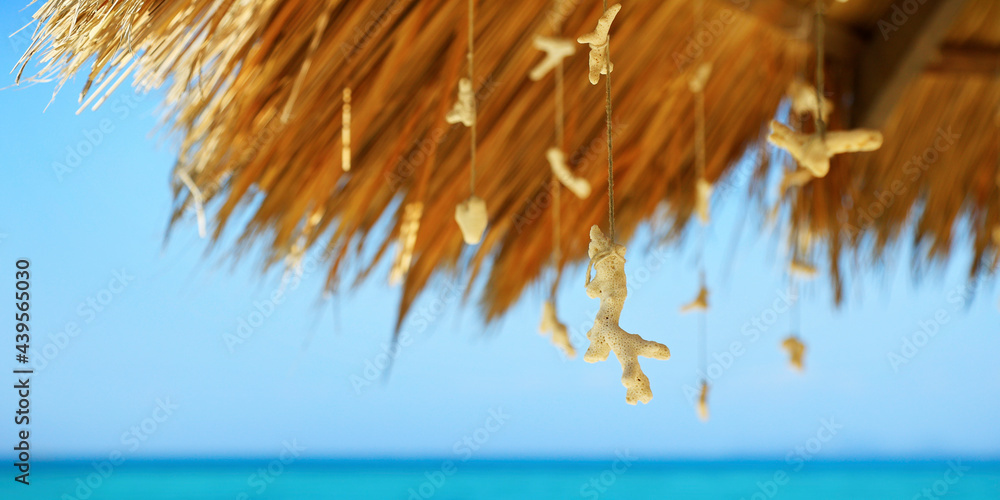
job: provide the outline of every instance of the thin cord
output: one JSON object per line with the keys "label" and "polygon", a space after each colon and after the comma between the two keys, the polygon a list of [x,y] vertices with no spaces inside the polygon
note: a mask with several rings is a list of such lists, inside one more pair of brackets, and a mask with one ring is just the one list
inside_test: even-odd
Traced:
{"label": "thin cord", "polygon": [[707,317],[705,314],[701,314],[699,319],[700,341],[700,354],[701,372],[704,380],[706,380],[708,376],[707,371],[708,360],[707,347]]}
{"label": "thin cord", "polygon": [[[553,223],[553,252],[552,256],[554,273],[549,296],[554,300],[559,280],[559,264],[561,260],[561,185],[553,171],[551,178],[554,194]],[[561,151],[564,144],[564,91],[563,78],[564,66],[561,59],[556,69],[555,80],[556,92],[555,101],[555,130],[557,145]]]}
{"label": "thin cord", "polygon": [[[704,257],[707,226],[700,228],[698,255],[699,279],[699,295],[703,288],[707,288],[705,261]],[[699,335],[702,346],[701,367],[703,373],[707,373],[707,318],[708,310],[700,311],[699,326]]]}
{"label": "thin cord", "polygon": [[696,172],[699,179],[705,178],[706,162],[706,152],[705,147],[706,137],[705,124],[706,120],[705,111],[705,100],[703,91],[696,92],[696,131],[695,138],[696,160]]}
{"label": "thin cord", "polygon": [[[706,161],[705,139],[706,131],[706,123],[704,89],[704,82],[701,88],[695,93],[696,109],[695,153],[696,159],[696,173],[699,180],[705,179]],[[701,369],[703,376],[707,377],[707,311],[703,311],[700,315],[699,322],[699,334],[701,346]],[[700,289],[706,286],[706,280],[705,261],[704,257],[707,226],[700,229],[698,256],[698,260],[700,271]],[[696,0],[695,5],[695,17],[696,29],[704,23],[704,0]],[[698,61],[700,62],[702,54],[698,54]]]}
{"label": "thin cord", "polygon": [[562,150],[565,141],[564,92],[564,63],[560,59],[555,76],[556,88],[555,126],[557,145]]}
{"label": "thin cord", "polygon": [[560,237],[561,233],[561,218],[560,214],[561,204],[561,186],[558,180],[553,176],[552,181],[554,189],[554,203],[553,216],[554,220],[553,231],[553,240],[554,249],[552,254],[553,276],[550,292],[551,297],[555,296],[559,280],[559,267],[561,259]]}
{"label": "thin cord", "polygon": [[[998,105],[995,111],[994,119],[994,123],[997,127],[998,140],[994,143],[1000,145],[1000,105]],[[996,163],[996,175],[995,180],[997,187],[1000,187],[1000,146],[998,146],[998,153]],[[995,223],[993,229],[993,236],[995,240],[995,245],[1000,246],[1000,223]],[[991,268],[995,271],[1000,263],[1000,251],[995,251],[993,261]],[[994,84],[1000,81],[1000,63],[998,61]]]}
{"label": "thin cord", "polygon": [[[701,346],[701,369],[703,374],[707,376],[707,369],[708,363],[707,356],[707,311],[702,311],[699,320],[699,334]],[[700,273],[700,283],[699,294],[701,287],[706,287],[705,273],[703,263]]]}
{"label": "thin cord", "polygon": [[[810,28],[813,27],[809,24],[812,20],[810,15],[804,11],[803,11],[799,29],[796,34],[796,39],[805,44],[808,40]],[[797,61],[796,74],[796,78],[803,81],[805,80],[805,72],[808,62],[808,55],[806,52],[801,60]]]}
{"label": "thin cord", "polygon": [[792,313],[791,317],[792,325],[792,332],[795,337],[801,337],[801,322],[800,307],[801,297],[799,297],[799,288],[797,282],[794,277],[790,277],[791,287],[793,292],[794,302],[792,305]]}
{"label": "thin cord", "polygon": [[824,74],[825,44],[824,0],[816,0],[816,58],[817,56],[816,72],[817,110],[815,116],[816,129],[819,133],[821,137],[825,137],[826,127],[822,117],[822,106],[824,94],[825,80]]}
{"label": "thin cord", "polygon": [[[470,131],[470,193],[475,195],[476,161],[476,147],[477,125],[478,112],[476,99],[474,97],[471,104],[473,112],[473,116]],[[474,81],[474,0],[468,0],[468,53],[469,79],[473,84],[473,88],[475,88]]]}
{"label": "thin cord", "polygon": [[[608,36],[608,49],[605,54],[606,82],[606,113],[607,135],[608,165],[608,181],[610,238],[612,243],[616,242],[615,221],[614,186],[613,166],[612,125],[611,77],[610,62],[610,33]],[[603,6],[605,13],[607,10],[607,0],[603,0]]]}
{"label": "thin cord", "polygon": [[[696,158],[696,172],[699,179],[704,178],[706,157],[705,146],[705,123],[706,119],[705,114],[704,85],[696,94],[696,134],[695,138]],[[696,27],[701,25],[704,19],[703,4],[703,0],[699,0],[695,2],[695,9]],[[701,59],[700,52],[698,58],[699,63]]]}

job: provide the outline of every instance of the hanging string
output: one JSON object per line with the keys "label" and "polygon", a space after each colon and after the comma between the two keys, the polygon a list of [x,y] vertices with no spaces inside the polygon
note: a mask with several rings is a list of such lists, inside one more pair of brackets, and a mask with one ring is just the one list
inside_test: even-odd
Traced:
{"label": "hanging string", "polygon": [[792,305],[791,318],[791,323],[792,335],[801,339],[801,320],[800,307],[801,297],[799,297],[799,293],[800,293],[797,281],[793,276],[789,276],[790,282],[791,294],[794,301]]}
{"label": "hanging string", "polygon": [[705,114],[705,100],[703,92],[700,91],[695,94],[696,100],[696,129],[695,140],[696,172],[699,179],[705,179],[706,159],[706,153],[705,146],[706,138],[705,123],[706,119]]}
{"label": "hanging string", "polygon": [[[562,256],[561,251],[561,185],[554,172],[551,172],[551,179],[553,190],[553,220],[553,246],[552,261],[554,273],[549,296],[554,300],[559,280],[559,267]],[[556,145],[561,151],[564,146],[565,136],[564,113],[564,65],[561,59],[555,72],[555,125]]]}
{"label": "hanging string", "polygon": [[[608,36],[608,49],[605,56],[606,78],[606,114],[607,136],[608,166],[608,183],[609,205],[609,223],[610,239],[613,244],[616,240],[615,220],[614,187],[612,141],[612,115],[610,54],[610,33]],[[607,0],[603,0],[603,8],[606,13],[607,10]]]}
{"label": "hanging string", "polygon": [[[995,179],[996,187],[1000,189],[1000,104],[998,104],[995,111],[994,118],[994,124],[997,128],[997,141],[994,143],[998,145],[998,151],[996,163],[996,175]],[[1000,223],[995,223],[993,229],[992,235],[995,246],[1000,247]],[[1000,263],[1000,250],[997,250],[994,254],[993,262],[991,268],[995,271]],[[998,60],[994,84],[1000,83],[1000,62]]]}
{"label": "hanging string", "polygon": [[[700,367],[703,377],[707,377],[708,357],[707,350],[707,311],[702,311],[699,318],[700,357]],[[700,273],[700,281],[703,287],[705,285],[705,277],[704,268]]]}
{"label": "hanging string", "polygon": [[[696,174],[699,181],[705,179],[706,161],[706,120],[704,90],[706,84],[702,83],[701,87],[695,94],[696,115],[695,146]],[[699,318],[700,357],[701,369],[703,376],[703,382],[706,382],[708,361],[707,346],[707,311],[702,311]],[[700,289],[706,287],[706,275],[704,254],[707,229],[707,225],[703,225],[700,230],[698,249],[698,260]],[[696,0],[695,5],[695,30],[704,24],[704,0]],[[700,62],[703,54],[699,54],[696,62]],[[694,67],[699,68],[699,64]]]}
{"label": "hanging string", "polygon": [[565,133],[564,98],[564,63],[562,58],[557,65],[555,77],[556,92],[555,115],[555,125],[557,145],[561,150],[564,146],[565,138]]}
{"label": "hanging string", "polygon": [[[696,103],[696,131],[695,138],[696,172],[699,179],[703,179],[705,175],[706,152],[705,151],[705,123],[706,119],[705,114],[704,84],[701,89],[695,93]],[[703,24],[704,20],[703,4],[703,0],[698,0],[695,4],[696,29]],[[699,63],[701,59],[700,53],[698,59]]]}
{"label": "hanging string", "polygon": [[[809,33],[812,27],[811,23],[814,21],[813,16],[809,15],[805,10],[801,13],[800,25],[796,32],[795,36],[796,40],[804,44],[808,41]],[[796,77],[798,80],[805,81],[805,69],[808,63],[808,54],[804,53],[802,58],[796,62]]]}
{"label": "hanging string", "polygon": [[[699,313],[699,328],[698,332],[701,345],[701,370],[703,375],[707,373],[707,309]],[[701,290],[707,287],[705,265],[704,261],[705,235],[707,231],[707,227],[702,227],[699,239],[698,259],[699,273],[699,295]]]}
{"label": "hanging string", "polygon": [[[474,97],[471,104],[472,108],[472,123],[470,129],[470,192],[473,196],[475,192],[476,162],[476,147],[477,125],[478,112],[477,107],[477,101]],[[473,83],[473,88],[475,88],[474,71],[474,0],[468,0],[468,53],[469,81]]]}
{"label": "hanging string", "polygon": [[[708,82],[706,77],[699,85],[695,95],[695,165],[697,182],[706,181],[706,165],[707,161],[706,146],[706,109],[704,92]],[[695,22],[696,29],[704,24],[704,0],[696,0],[695,5]],[[696,78],[700,79],[701,63],[703,52],[697,56],[695,68]],[[704,243],[702,243],[699,252],[704,252]],[[702,237],[704,239],[704,227]]]}
{"label": "hanging string", "polygon": [[821,138],[825,138],[826,126],[822,117],[822,108],[824,95],[825,79],[824,73],[825,55],[825,38],[824,7],[824,0],[816,0],[816,21],[815,25],[816,37],[816,77],[817,109],[815,115],[815,120],[816,128]]}

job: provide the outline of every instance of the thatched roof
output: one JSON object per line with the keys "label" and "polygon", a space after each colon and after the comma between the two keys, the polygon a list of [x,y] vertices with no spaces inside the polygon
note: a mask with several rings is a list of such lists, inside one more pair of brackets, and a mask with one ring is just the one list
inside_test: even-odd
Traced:
{"label": "thatched roof", "polygon": [[[354,262],[367,269],[392,255],[406,203],[424,203],[411,267],[403,282],[402,314],[435,273],[451,270],[469,258],[468,281],[489,272],[483,308],[487,319],[500,316],[547,266],[552,252],[551,178],[544,152],[554,143],[552,76],[533,83],[526,75],[541,56],[530,44],[534,34],[576,37],[592,30],[602,2],[581,0],[476,2],[476,88],[479,103],[476,193],[488,202],[490,225],[480,246],[466,247],[453,218],[454,208],[469,192],[468,129],[444,123],[460,78],[466,74],[466,2],[434,0],[281,1],[263,0],[49,0],[34,15],[40,23],[26,58],[44,62],[38,79],[87,74],[81,99],[97,103],[131,73],[140,88],[169,86],[167,120],[183,139],[176,171],[187,174],[206,198],[212,235],[217,238],[241,210],[252,211],[240,245],[264,244],[271,265],[281,263],[300,239],[327,250],[330,288],[334,290],[368,238],[378,237],[375,261]],[[903,23],[894,24],[892,1],[853,0],[828,6],[826,93],[836,104],[829,128],[838,130],[861,122],[883,130],[882,150],[836,157],[829,175],[788,193],[780,209],[790,217],[792,233],[812,235],[811,254],[823,255],[839,294],[842,256],[851,253],[877,262],[907,228],[916,227],[917,265],[947,258],[956,244],[993,259],[999,244],[989,236],[1000,223],[998,143],[1000,4],[989,0],[929,1]],[[693,97],[686,87],[700,45],[715,69],[707,86],[707,179],[724,183],[741,157],[755,162],[751,198],[761,200],[765,175],[788,164],[772,160],[762,141],[791,81],[812,72],[811,1],[773,0],[705,0],[709,35],[698,39],[690,0],[627,0],[612,29],[616,211],[619,241],[626,241],[640,223],[665,212],[657,228],[663,236],[682,238],[694,207]],[[607,222],[603,91],[587,83],[587,50],[579,50],[566,64],[566,134],[571,168],[595,187],[587,200],[562,193],[562,265],[585,258],[589,226]],[[353,90],[351,171],[341,170],[341,95],[345,86]],[[941,129],[960,135],[917,175],[906,162],[932,148]],[[178,180],[176,218],[195,200]],[[389,235],[372,230],[387,213],[395,222]],[[904,187],[888,202],[884,193],[898,180]],[[990,272],[975,261],[971,273]]]}

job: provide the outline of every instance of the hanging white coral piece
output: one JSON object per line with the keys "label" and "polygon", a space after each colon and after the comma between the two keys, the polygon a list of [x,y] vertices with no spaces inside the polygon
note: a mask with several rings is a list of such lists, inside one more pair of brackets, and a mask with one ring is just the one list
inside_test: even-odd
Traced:
{"label": "hanging white coral piece", "polygon": [[458,99],[451,110],[445,115],[446,122],[450,124],[461,123],[467,127],[471,127],[475,119],[475,97],[471,80],[467,78],[463,78],[459,80]]}
{"label": "hanging white coral piece", "polygon": [[701,388],[697,408],[697,412],[700,420],[704,422],[709,420],[709,412],[707,402],[709,387],[706,380],[701,381]]}
{"label": "hanging white coral piece", "polygon": [[585,178],[574,176],[568,167],[565,156],[562,150],[556,147],[552,147],[547,150],[546,156],[549,162],[552,173],[566,188],[579,198],[583,199],[588,197],[591,192],[591,187],[589,182]]}
{"label": "hanging white coral piece", "polygon": [[458,224],[463,236],[465,243],[472,245],[478,244],[481,240],[488,221],[488,216],[485,201],[477,196],[473,195],[456,206],[455,215],[455,219]]}
{"label": "hanging white coral piece", "polygon": [[799,133],[784,125],[779,122],[771,120],[771,134],[767,137],[770,143],[789,152],[796,160],[800,166],[806,169],[815,177],[823,177],[829,172],[830,160],[836,154],[877,150],[881,147],[883,140],[881,132],[875,130],[861,129],[846,131],[827,131],[823,137],[819,133],[807,134]]}
{"label": "hanging white coral piece", "polygon": [[796,258],[790,263],[789,270],[791,274],[802,279],[811,279],[815,277],[818,272],[815,266],[809,263]]}
{"label": "hanging white coral piece", "polygon": [[533,46],[537,49],[545,52],[545,58],[529,71],[529,78],[533,81],[538,81],[563,61],[567,57],[574,54],[576,50],[575,44],[569,39],[536,35],[533,39]]}
{"label": "hanging white coral piece", "polygon": [[589,61],[589,83],[596,85],[601,74],[609,74],[613,69],[613,65],[610,61],[608,54],[609,42],[609,32],[611,25],[621,8],[621,4],[614,4],[606,10],[598,22],[594,31],[578,38],[577,43],[588,44],[590,48]]}
{"label": "hanging white coral piece", "polygon": [[803,371],[803,359],[806,347],[795,335],[791,335],[783,341],[782,346],[788,353],[790,360],[790,365],[797,371]]}
{"label": "hanging white coral piece", "polygon": [[815,87],[800,79],[795,79],[790,84],[787,90],[787,94],[791,100],[791,110],[794,115],[800,116],[804,114],[814,114],[819,108],[822,121],[826,123],[834,107],[832,101],[824,96],[821,105],[818,101],[818,94]]}
{"label": "hanging white coral piece", "polygon": [[[638,335],[626,332],[618,324],[627,292],[626,277],[624,269],[626,248],[622,245],[611,242],[595,224],[591,229],[588,253],[590,258],[586,286],[587,297],[600,299],[600,307],[593,326],[587,334],[590,344],[583,359],[589,363],[605,361],[613,350],[623,369],[621,381],[626,388],[626,402],[633,405],[639,402],[648,403],[652,398],[649,380],[642,371],[638,361],[638,356],[664,360],[669,359],[671,353],[666,345],[645,340]],[[591,269],[596,270],[596,276],[591,281]]]}
{"label": "hanging white coral piece", "polygon": [[822,135],[818,132],[811,134],[805,134],[797,132],[779,122],[771,120],[771,133],[768,137],[768,142],[787,151],[797,162],[801,169],[787,175],[782,181],[782,192],[789,187],[804,185],[813,178],[826,177],[830,167],[830,158],[837,154],[852,152],[873,151],[881,147],[883,140],[881,132],[875,130],[861,129],[846,131],[829,131]]}
{"label": "hanging white coral piece", "polygon": [[569,338],[567,327],[559,321],[557,316],[554,302],[548,299],[543,305],[542,319],[539,328],[541,334],[551,333],[551,340],[553,344],[563,350],[565,354],[568,358],[574,358],[577,353]]}
{"label": "hanging white coral piece", "polygon": [[696,298],[689,303],[682,306],[680,310],[681,313],[685,313],[695,311],[704,311],[708,309],[708,299],[709,291],[705,285],[701,285]]}
{"label": "hanging white coral piece", "polygon": [[392,286],[400,283],[410,268],[412,261],[412,257],[418,233],[424,206],[422,202],[412,202],[405,205],[403,219],[400,225],[398,240],[400,245],[398,248],[393,265],[390,271],[389,281]]}

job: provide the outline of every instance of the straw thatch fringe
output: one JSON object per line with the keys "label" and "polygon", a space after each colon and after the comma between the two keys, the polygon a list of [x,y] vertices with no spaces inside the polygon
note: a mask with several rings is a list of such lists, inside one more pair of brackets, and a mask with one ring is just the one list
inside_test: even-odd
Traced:
{"label": "straw thatch fringe", "polygon": [[[186,0],[49,0],[34,15],[41,23],[22,62],[37,59],[43,64],[35,79],[56,78],[60,88],[71,75],[87,73],[81,97],[82,106],[99,105],[129,74],[143,90],[167,85],[167,120],[182,140],[176,170],[190,176],[211,212],[211,234],[216,240],[241,210],[252,211],[237,243],[237,253],[262,241],[269,265],[281,262],[301,238],[309,246],[323,246],[329,262],[328,287],[334,289],[351,261],[360,266],[363,280],[395,241],[406,204],[423,203],[423,216],[404,283],[399,321],[435,272],[455,269],[466,250],[452,217],[455,204],[468,196],[468,148],[465,128],[444,123],[465,68],[464,2],[397,0]],[[717,68],[707,87],[707,179],[725,182],[737,160],[760,145],[766,122],[774,116],[788,83],[802,70],[810,47],[739,11],[735,2],[709,2],[704,15],[724,28],[704,43],[695,42],[688,2],[634,1],[618,17],[613,32],[617,222],[621,241],[665,204],[667,234],[679,237],[695,206],[691,94],[685,89],[692,55],[702,46]],[[997,149],[995,117],[1000,91],[995,81],[924,77],[907,91],[903,105],[886,127],[882,151],[835,160],[830,174],[791,194],[787,202],[794,231],[813,234],[814,249],[823,247],[840,296],[840,254],[871,240],[876,257],[914,220],[918,244],[927,258],[945,259],[950,251],[956,222],[967,218],[974,232],[969,241],[978,257],[997,250],[987,234],[998,222]],[[483,313],[490,320],[502,314],[541,273],[552,250],[548,165],[544,153],[553,143],[551,81],[531,82],[526,75],[541,55],[529,43],[534,33],[576,36],[589,30],[600,13],[600,2],[560,0],[553,6],[528,1],[482,2],[477,5],[475,90],[480,101],[477,193],[490,207],[490,226],[483,242],[472,250],[470,282],[490,266]],[[599,193],[605,185],[603,95],[588,84],[586,51],[579,51],[566,64],[567,137],[570,167]],[[951,126],[962,137],[857,235],[843,230],[854,217],[844,200],[867,208],[893,180],[907,159],[933,143],[937,129]],[[589,227],[607,220],[607,200],[595,194],[588,198],[564,197],[561,266],[585,257]],[[346,173],[340,164],[342,89],[352,88],[353,167]],[[375,225],[393,207],[391,234],[379,236],[374,261],[355,262]],[[770,163],[762,154],[747,189],[759,200]],[[178,180],[176,222],[194,200]],[[839,105],[831,126],[845,123],[846,111]],[[844,95],[833,80],[827,85],[837,97]],[[305,222],[317,212],[321,217],[313,227]]]}

